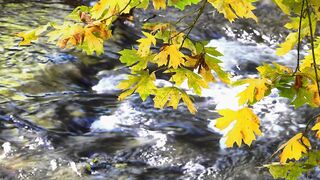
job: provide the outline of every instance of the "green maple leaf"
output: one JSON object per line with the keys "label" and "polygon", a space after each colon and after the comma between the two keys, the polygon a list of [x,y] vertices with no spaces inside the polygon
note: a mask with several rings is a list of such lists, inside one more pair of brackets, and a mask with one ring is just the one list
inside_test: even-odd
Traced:
{"label": "green maple leaf", "polygon": [[190,5],[199,3],[202,0],[169,0],[168,3],[169,6],[173,6],[181,10],[184,10],[187,5]]}
{"label": "green maple leaf", "polygon": [[121,100],[125,99],[128,96],[134,93],[139,93],[140,96],[143,101],[145,101],[150,94],[153,94],[156,89],[154,82],[156,78],[154,73],[149,74],[149,71],[148,70],[144,71],[140,71],[135,73],[137,74],[129,75],[127,80],[121,81],[117,87],[120,89],[125,90],[119,95],[118,99]]}
{"label": "green maple leaf", "polygon": [[175,73],[171,78],[170,80],[176,83],[176,85],[181,85],[187,79],[188,87],[193,89],[193,90],[197,95],[201,95],[202,89],[203,88],[208,88],[208,85],[206,81],[201,78],[202,77],[192,71],[189,70],[185,68],[180,68],[176,69],[170,69],[164,72],[167,73]]}

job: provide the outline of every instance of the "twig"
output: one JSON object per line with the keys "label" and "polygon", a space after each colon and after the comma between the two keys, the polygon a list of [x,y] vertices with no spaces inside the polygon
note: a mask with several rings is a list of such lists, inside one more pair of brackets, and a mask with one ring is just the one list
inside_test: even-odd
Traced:
{"label": "twig", "polygon": [[317,114],[311,118],[309,119],[307,123],[303,134],[306,134],[311,123],[319,117],[320,117],[320,113]]}
{"label": "twig", "polygon": [[155,15],[154,13],[152,16],[144,20],[143,19],[143,23],[145,23],[157,17],[156,13]]}
{"label": "twig", "polygon": [[310,35],[311,43],[311,47],[313,60],[313,64],[315,73],[317,88],[319,96],[320,96],[319,78],[318,75],[317,70],[317,66],[315,54],[314,47],[314,41],[313,32],[311,18],[310,11],[309,7],[308,0],[304,0],[306,1],[307,11],[309,22]]}
{"label": "twig", "polygon": [[[191,11],[193,12],[187,14],[183,16],[174,23],[171,24],[173,25],[177,25],[179,23],[185,18],[195,13],[196,12],[201,10],[202,6],[201,7],[194,11]],[[180,31],[176,34],[171,37],[171,36],[170,34],[169,42],[174,38],[181,34],[182,33],[190,29],[190,27],[191,29],[193,25],[194,24],[190,25],[186,28],[184,28],[184,29]]]}
{"label": "twig", "polygon": [[199,10],[199,11],[191,26],[190,27],[190,28],[185,37],[184,37],[179,49],[182,48],[185,41],[191,32],[198,20],[204,11],[207,1],[208,0],[205,0],[203,4]]}
{"label": "twig", "polygon": [[191,12],[184,15],[180,18],[179,17],[178,21],[177,21],[172,24],[177,25],[179,23],[185,18],[191,15],[192,15],[197,12],[201,9],[201,7],[197,9],[196,10]]}
{"label": "twig", "polygon": [[[123,11],[129,6],[132,0],[129,0],[129,1],[123,9],[118,12],[118,13],[102,19],[99,21],[105,21],[115,16],[120,16]],[[141,3],[140,1],[139,5]]]}
{"label": "twig", "polygon": [[303,13],[305,0],[302,0],[302,5],[301,10],[299,23],[298,36],[297,54],[297,63],[296,68],[293,74],[294,76],[299,70],[300,72],[299,66],[300,68],[300,54],[301,38],[301,29],[302,23]]}
{"label": "twig", "polygon": [[190,29],[192,27],[190,26],[180,31],[176,34],[169,38],[171,39],[168,40],[171,40],[179,35],[184,32]]}

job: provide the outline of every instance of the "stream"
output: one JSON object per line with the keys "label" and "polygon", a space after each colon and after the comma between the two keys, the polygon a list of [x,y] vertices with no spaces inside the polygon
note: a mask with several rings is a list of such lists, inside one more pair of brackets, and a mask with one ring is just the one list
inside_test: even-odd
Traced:
{"label": "stream", "polygon": [[[126,100],[119,102],[117,98],[119,91],[116,87],[117,83],[126,78],[127,69],[119,64],[117,52],[133,45],[138,36],[133,34],[137,29],[123,25],[115,30],[114,39],[106,44],[106,53],[99,57],[89,56],[74,50],[61,50],[54,45],[45,43],[45,38],[29,47],[18,47],[19,38],[14,37],[16,33],[47,23],[48,21],[63,22],[63,17],[82,1],[50,0],[45,1],[35,0],[28,1],[0,0],[0,70],[0,179],[115,179],[119,180],[154,179],[164,180],[171,179],[273,179],[266,169],[260,168],[263,164],[271,162],[270,158],[280,144],[305,127],[305,122],[314,115],[314,110],[305,107],[295,110],[287,99],[278,97],[278,92],[274,91],[266,98],[252,107],[261,120],[263,136],[259,138],[249,147],[225,149],[221,133],[214,128],[214,120],[219,117],[215,109],[238,107],[234,98],[241,88],[231,88],[219,83],[211,84],[209,89],[204,89],[202,97],[194,97],[198,111],[197,115],[191,115],[182,103],[177,110],[167,109],[154,109],[152,99],[147,99],[144,103],[136,94]],[[224,55],[221,59],[224,63],[223,67],[231,73],[235,79],[245,77],[257,77],[256,67],[263,63],[277,62],[291,67],[295,66],[296,54],[292,52],[283,57],[276,57],[274,45],[285,38],[286,31],[282,27],[284,19],[277,11],[269,13],[274,7],[266,2],[258,5],[258,16],[263,18],[258,26],[252,21],[241,20],[231,25],[209,8],[200,20],[199,28],[195,28],[193,38],[197,39],[206,38],[212,39],[208,45],[217,47]],[[142,12],[137,12],[137,21],[147,15]],[[213,19],[211,23],[204,24],[209,16]],[[170,12],[159,17],[171,16]],[[160,79],[157,83],[163,83]]]}

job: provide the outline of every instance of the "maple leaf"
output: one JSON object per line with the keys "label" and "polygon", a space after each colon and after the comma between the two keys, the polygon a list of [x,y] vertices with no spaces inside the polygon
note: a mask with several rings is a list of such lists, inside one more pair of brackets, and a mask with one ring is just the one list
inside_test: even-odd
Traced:
{"label": "maple leaf", "polygon": [[[277,48],[276,53],[279,56],[281,56],[286,54],[291,50],[294,48],[298,41],[298,32],[292,32],[287,36],[285,41],[279,45],[281,47]],[[310,35],[309,27],[309,23],[308,18],[304,18],[303,17],[302,22],[300,29],[301,32],[300,37],[302,39],[306,36]],[[294,30],[298,30],[300,25],[300,18],[291,18],[291,22],[290,22],[285,25],[286,28]],[[316,18],[314,14],[311,14],[311,18],[312,26],[313,30],[315,30],[316,24]]]}
{"label": "maple leaf", "polygon": [[316,137],[320,139],[320,117],[317,117],[317,123],[313,126],[311,130],[316,131]]}
{"label": "maple leaf", "polygon": [[290,13],[290,7],[289,9],[290,6],[285,5],[283,1],[285,0],[274,0],[276,3],[281,9],[285,14],[289,15]]}
{"label": "maple leaf", "polygon": [[213,75],[212,74],[210,69],[208,68],[201,68],[199,74],[203,77],[206,82],[214,82],[216,81]]}
{"label": "maple leaf", "polygon": [[257,69],[259,73],[260,77],[266,78],[269,79],[277,79],[281,77],[281,75],[293,74],[293,70],[291,68],[284,66],[281,65],[274,62],[272,62],[273,66],[269,65],[271,64],[264,64],[261,66],[257,67]]}
{"label": "maple leaf", "polygon": [[97,19],[105,17],[110,17],[118,13],[120,12],[118,11],[122,11],[122,13],[129,13],[131,6],[127,4],[129,4],[130,0],[100,0],[92,7],[91,12],[92,18]]}
{"label": "maple leaf", "polygon": [[70,24],[66,23],[60,26],[53,25],[54,30],[47,34],[49,38],[47,41],[52,42],[57,40],[57,45],[61,48],[67,48],[76,47],[83,50],[89,55],[94,54],[94,51],[98,56],[104,52],[103,44],[104,40],[109,39],[112,35],[110,31],[105,24],[99,23],[94,24],[96,25],[88,25],[84,26],[80,24]]}
{"label": "maple leaf", "polygon": [[89,55],[95,54],[94,53],[95,51],[96,55],[98,55],[102,54],[104,51],[104,41],[101,37],[94,35],[95,29],[89,28],[85,28],[85,31],[82,46],[81,46],[84,51]]}
{"label": "maple leaf", "polygon": [[319,107],[320,105],[320,98],[317,85],[315,82],[314,84],[308,85],[307,90],[309,92],[314,95],[312,96],[314,97],[310,96],[313,98],[309,98],[313,100],[311,102],[313,103],[308,103],[312,106]]}
{"label": "maple leaf", "polygon": [[154,99],[153,100],[155,104],[154,103],[154,107],[162,109],[165,105],[169,107],[173,107],[173,109],[177,109],[178,105],[181,100],[186,104],[189,111],[193,114],[197,113],[196,112],[196,109],[193,104],[192,101],[186,92],[182,90],[175,87],[163,87],[165,88],[160,88],[156,90]]}
{"label": "maple leaf", "polygon": [[148,68],[147,67],[149,60],[152,60],[154,56],[155,55],[151,54],[150,55],[145,57],[141,57],[137,54],[137,50],[136,50],[132,48],[131,50],[129,49],[125,49],[119,52],[120,56],[121,55],[119,59],[120,61],[128,66],[133,66],[130,68],[134,71],[137,71],[142,70],[146,68]]}
{"label": "maple leaf", "polygon": [[60,26],[54,25],[53,26],[54,30],[47,34],[48,38],[49,37],[48,41],[51,42],[58,40],[57,41],[57,46],[59,46],[61,48],[69,48],[80,45],[82,44],[85,33],[85,30],[83,26],[79,24],[72,24],[66,23]]}
{"label": "maple leaf", "polygon": [[151,44],[156,45],[156,40],[154,36],[146,32],[142,32],[146,37],[147,38],[142,38],[136,41],[140,43],[139,46],[137,53],[139,55],[142,57],[148,56],[150,52],[150,48]]}
{"label": "maple leaf", "polygon": [[245,18],[251,18],[257,21],[257,18],[252,11],[253,10],[256,8],[251,4],[256,0],[212,0],[208,0],[208,2],[212,4],[218,11],[219,12],[224,14],[225,18],[226,18],[231,22],[238,17]]}
{"label": "maple leaf", "polygon": [[290,33],[286,38],[285,42],[281,43],[279,48],[277,48],[276,53],[279,57],[280,56],[287,54],[290,50],[292,50],[296,44],[298,40],[298,33],[294,32],[295,33]]}
{"label": "maple leaf", "polygon": [[153,0],[153,5],[155,10],[158,10],[162,8],[163,9],[167,8],[166,7],[166,0]]}
{"label": "maple leaf", "polygon": [[30,45],[31,43],[32,42],[37,40],[40,34],[41,34],[47,30],[50,25],[49,22],[47,25],[38,27],[38,28],[28,31],[17,33],[19,34],[15,35],[22,38],[22,40],[19,44],[19,46]]}
{"label": "maple leaf", "polygon": [[202,0],[169,0],[168,2],[169,6],[173,6],[181,10],[184,10],[187,5],[190,5],[199,3]]}
{"label": "maple leaf", "polygon": [[159,32],[163,32],[169,28],[170,26],[170,24],[168,23],[163,23],[159,22],[157,23],[144,23],[143,25],[143,29],[150,30],[152,34],[154,34],[159,31]]}
{"label": "maple leaf", "polygon": [[207,54],[205,56],[205,62],[209,68],[213,70],[217,75],[221,81],[227,84],[231,83],[230,82],[229,74],[222,70],[221,66],[218,64],[222,62],[221,61]]}
{"label": "maple leaf", "polygon": [[[301,70],[304,71],[308,71],[308,68],[312,67],[313,69],[313,57],[312,52],[313,51],[309,50],[309,54],[305,56],[300,66]],[[314,48],[315,57],[320,57],[320,38],[318,37],[315,43],[316,45],[315,50]],[[320,58],[316,58],[316,63],[317,65],[320,64]]]}
{"label": "maple leaf", "polygon": [[140,71],[135,73],[137,74],[129,75],[127,80],[121,81],[117,87],[120,89],[124,90],[125,91],[121,93],[118,98],[120,100],[122,100],[128,96],[136,92],[139,93],[140,96],[143,101],[145,101],[147,97],[151,94],[153,94],[156,88],[154,82],[156,78],[154,73],[149,74],[149,71],[148,70],[144,71]]}
{"label": "maple leaf", "polygon": [[58,41],[57,44],[60,48],[69,48],[82,44],[84,35],[85,33],[83,26],[78,24],[74,24],[69,26],[64,29],[62,29],[60,30],[61,36]]}
{"label": "maple leaf", "polygon": [[240,80],[234,83],[233,85],[237,86],[239,85],[248,84],[247,88],[243,91],[238,94],[237,97],[239,97],[239,105],[242,105],[246,103],[250,103],[251,104],[262,99],[267,93],[267,92],[269,89],[266,85],[270,84],[269,80],[264,78],[262,79],[248,79]]}
{"label": "maple leaf", "polygon": [[92,18],[96,19],[100,18],[105,11],[106,10],[107,10],[109,6],[108,5],[108,0],[101,0],[99,1],[93,6],[91,10]]}
{"label": "maple leaf", "polygon": [[180,53],[179,49],[178,45],[174,44],[170,45],[164,45],[161,49],[159,53],[154,58],[154,62],[158,64],[159,67],[163,65],[168,65],[169,69],[171,67],[175,69],[184,64],[185,60],[184,61],[185,56],[181,51]]}
{"label": "maple leaf", "polygon": [[79,6],[74,9],[70,14],[65,17],[65,19],[72,20],[76,22],[79,22],[90,23],[94,20],[91,18],[90,11],[90,7],[82,5],[83,6]]}
{"label": "maple leaf", "polygon": [[226,141],[225,143],[227,147],[232,147],[235,142],[240,148],[242,141],[246,144],[250,146],[252,142],[252,141],[256,139],[255,135],[262,135],[262,134],[259,128],[260,124],[260,122],[257,116],[253,113],[251,109],[247,108],[244,108],[239,110],[235,111],[228,109],[218,110],[218,113],[223,117],[216,119],[216,122],[215,127],[221,130],[223,130],[227,128],[231,125],[231,127],[233,123],[233,127],[226,133],[224,137],[226,137]]}
{"label": "maple leaf", "polygon": [[221,81],[227,84],[231,83],[230,82],[229,74],[222,70],[221,66],[218,64],[222,63],[220,60],[215,57],[222,56],[222,54],[218,51],[217,51],[215,47],[206,47],[204,46],[208,43],[206,42],[195,43],[195,50],[193,54],[193,56],[187,56],[185,66],[189,67],[193,69],[198,69],[198,73],[204,78],[206,82],[215,82],[215,79],[212,73],[212,71],[214,71]]}
{"label": "maple leaf", "polygon": [[293,159],[298,160],[301,158],[302,154],[302,153],[306,153],[309,148],[311,148],[311,145],[309,141],[302,133],[298,133],[288,141],[279,147],[279,148],[276,152],[276,153],[281,150],[283,149],[283,150],[279,157],[280,157],[280,163],[286,163],[287,160]]}
{"label": "maple leaf", "polygon": [[122,63],[128,65],[126,66],[130,66],[138,62],[139,58],[137,54],[137,50],[136,50],[132,48],[131,50],[129,49],[125,49],[119,52],[120,56],[121,55],[119,59],[121,62]]}
{"label": "maple leaf", "polygon": [[180,85],[187,79],[188,87],[193,89],[194,91],[197,95],[201,95],[202,89],[203,88],[208,88],[208,86],[207,82],[203,80],[200,76],[192,71],[189,70],[184,68],[180,68],[176,69],[170,69],[164,72],[167,73],[176,73],[171,77],[170,81],[176,82],[174,83],[179,86]]}
{"label": "maple leaf", "polygon": [[199,74],[203,77],[205,81],[209,83],[210,82],[214,82],[216,81],[211,71],[213,69],[210,69],[208,65],[205,62],[203,54],[201,55],[191,56],[187,56],[186,59],[187,60],[185,64],[186,66],[191,68],[194,69],[198,68],[198,74]]}

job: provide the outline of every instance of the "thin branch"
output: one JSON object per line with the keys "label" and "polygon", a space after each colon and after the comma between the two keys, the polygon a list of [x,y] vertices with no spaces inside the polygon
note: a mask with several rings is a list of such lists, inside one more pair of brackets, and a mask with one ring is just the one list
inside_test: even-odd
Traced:
{"label": "thin branch", "polygon": [[[201,7],[194,11],[191,11],[193,12],[187,14],[183,16],[174,23],[171,24],[173,25],[177,25],[179,23],[185,18],[195,13],[200,11],[202,9],[202,5]],[[187,27],[183,29],[176,34],[171,37],[171,36],[170,34],[169,42],[174,38],[181,34],[182,33],[188,30],[194,26],[194,24],[192,24]]]}
{"label": "thin branch", "polygon": [[[124,10],[128,9],[127,8],[130,4],[132,0],[129,0],[129,1],[123,9],[118,12],[118,13],[102,19],[99,21],[105,21],[111,18],[116,16],[120,16]],[[138,4],[139,5],[141,2]]]}
{"label": "thin branch", "polygon": [[300,68],[300,54],[301,38],[301,29],[303,16],[304,6],[305,0],[302,0],[302,5],[301,10],[299,23],[298,38],[297,53],[297,63],[296,68],[293,74],[294,76],[299,70],[300,72],[299,66]]}
{"label": "thin branch", "polygon": [[191,26],[190,27],[190,28],[186,35],[183,39],[182,44],[181,42],[180,48],[182,48],[185,41],[189,35],[196,24],[198,20],[204,11],[207,1],[208,0],[205,0],[203,4],[199,10],[199,11]]}
{"label": "thin branch", "polygon": [[319,96],[320,96],[319,78],[318,75],[317,70],[317,66],[314,48],[314,41],[312,25],[310,11],[309,7],[308,0],[304,0],[306,1],[307,11],[309,22],[310,35],[311,45],[312,54],[313,60],[313,64],[315,73],[317,88]]}
{"label": "thin branch", "polygon": [[317,114],[313,116],[313,117],[309,119],[307,123],[303,134],[306,134],[309,128],[310,124],[314,121],[319,117],[320,117],[320,113]]}
{"label": "thin branch", "polygon": [[143,19],[143,23],[145,23],[157,17],[156,13],[155,15],[154,13],[152,16],[144,20]]}
{"label": "thin branch", "polygon": [[178,24],[185,18],[192,15],[197,12],[201,9],[201,7],[195,10],[196,11],[191,11],[191,12],[184,15],[180,18],[179,17],[178,21],[177,21],[172,24],[177,25]]}
{"label": "thin branch", "polygon": [[184,32],[190,29],[192,27],[190,26],[186,28],[184,28],[184,29],[180,31],[176,34],[169,38],[171,39],[168,40],[171,40],[179,35]]}

